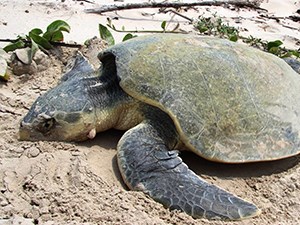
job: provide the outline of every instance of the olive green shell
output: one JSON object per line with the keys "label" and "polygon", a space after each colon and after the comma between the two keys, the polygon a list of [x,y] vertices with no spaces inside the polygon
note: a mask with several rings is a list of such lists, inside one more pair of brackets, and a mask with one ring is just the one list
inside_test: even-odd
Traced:
{"label": "olive green shell", "polygon": [[254,48],[222,39],[189,35],[161,34],[139,37],[114,46],[99,54],[100,59],[110,54],[114,55],[117,68],[117,74],[120,79],[120,85],[126,93],[139,100],[158,107],[169,114],[172,118],[185,145],[199,155],[209,160],[233,163],[272,160],[287,157],[299,153],[300,145],[299,139],[300,119],[300,76],[287,65],[282,59]]}

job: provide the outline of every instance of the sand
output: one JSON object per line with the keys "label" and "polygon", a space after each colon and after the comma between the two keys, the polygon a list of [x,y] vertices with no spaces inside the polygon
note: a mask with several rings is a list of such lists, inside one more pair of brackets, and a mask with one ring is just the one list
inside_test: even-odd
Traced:
{"label": "sand", "polygon": [[[47,70],[32,75],[12,76],[9,82],[0,84],[0,224],[54,224],[141,224],[236,224],[250,225],[273,224],[300,224],[300,156],[272,162],[241,165],[227,165],[209,162],[191,153],[182,154],[184,161],[200,176],[206,180],[255,203],[261,208],[262,214],[255,218],[237,222],[209,221],[205,219],[195,219],[179,211],[171,211],[139,192],[129,191],[122,180],[116,164],[116,145],[122,135],[122,131],[109,131],[98,135],[95,139],[80,143],[38,142],[18,142],[18,123],[38,96],[57,83],[68,60],[74,53],[75,49],[64,48],[49,59],[50,65]],[[94,36],[98,36],[98,22],[105,24],[107,17],[120,19],[113,21],[116,26],[124,25],[126,29],[159,29],[162,20],[171,20],[172,14],[158,14],[157,9],[143,9],[109,13],[102,15],[84,14],[82,9],[95,7],[95,5],[80,1],[37,1],[33,0],[23,1],[11,1],[1,0],[0,5],[0,38],[15,38],[17,34],[25,33],[34,27],[44,28],[55,19],[64,19],[71,25],[72,31],[66,35],[66,40],[81,43]],[[245,35],[251,35],[268,40],[282,39],[288,48],[299,48],[299,23],[286,19],[280,23],[259,16],[262,12],[249,9],[239,9],[218,7],[202,8],[181,13],[194,19],[200,14],[217,12],[233,25],[242,29]],[[261,7],[268,10],[268,15],[284,17],[297,14],[296,12],[300,7],[299,1],[287,0],[269,0],[262,3]],[[173,27],[178,21],[182,30],[195,32],[192,27],[185,19],[175,16],[169,26]],[[99,43],[95,48],[82,50],[96,64],[95,56],[97,51],[104,48],[105,44]],[[114,33],[119,42],[124,34]]]}

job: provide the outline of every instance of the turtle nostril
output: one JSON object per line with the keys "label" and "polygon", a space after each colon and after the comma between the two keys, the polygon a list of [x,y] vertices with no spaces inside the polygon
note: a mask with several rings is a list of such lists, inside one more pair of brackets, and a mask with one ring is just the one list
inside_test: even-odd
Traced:
{"label": "turtle nostril", "polygon": [[24,126],[24,122],[22,120],[20,123],[20,128],[23,128]]}

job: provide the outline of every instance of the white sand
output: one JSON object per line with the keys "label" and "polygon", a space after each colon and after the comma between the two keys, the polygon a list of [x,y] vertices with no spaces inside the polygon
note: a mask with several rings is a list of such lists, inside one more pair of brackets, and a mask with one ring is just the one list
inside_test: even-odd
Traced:
{"label": "white sand", "polygon": [[[184,160],[195,172],[209,182],[215,184],[256,204],[262,209],[262,214],[252,219],[236,222],[209,221],[205,219],[195,219],[182,212],[170,211],[141,193],[127,190],[122,180],[116,164],[116,144],[123,133],[117,132],[107,132],[100,134],[93,140],[75,144],[51,142],[21,142],[17,140],[19,122],[38,95],[56,84],[64,67],[64,63],[71,54],[71,50],[66,48],[63,57],[51,57],[51,66],[45,71],[29,76],[12,76],[10,81],[0,87],[0,224],[28,224],[63,225],[130,224],[185,224],[194,225],[198,224],[223,225],[260,225],[269,224],[280,225],[287,224],[296,225],[300,224],[299,206],[300,202],[300,156],[272,162],[241,165],[226,165],[210,162],[193,155],[185,156]],[[172,21],[170,28],[179,21],[181,29],[196,32],[185,19],[171,14],[158,14],[158,9],[149,9],[131,10],[100,15],[83,13],[84,8],[96,7],[95,5],[68,0],[25,1],[17,0],[0,0],[0,38],[14,38],[19,34],[26,34],[30,29],[38,27],[44,30],[48,24],[57,19],[63,19],[71,25],[71,33],[65,35],[66,40],[81,43],[94,36],[98,36],[98,23],[106,24],[106,18],[120,18],[112,22],[119,28],[145,30],[152,29],[159,30],[162,21]],[[218,13],[218,15],[226,17],[230,24],[248,30],[241,33],[245,36],[251,35],[266,40],[283,40],[288,48],[299,48],[299,23],[286,19],[280,24],[271,19],[259,18],[259,12],[249,9],[232,10],[220,7],[200,7],[199,12],[192,10],[180,13],[195,19],[201,14]],[[300,2],[293,0],[265,0],[261,6],[269,11],[265,15],[284,16],[296,15],[296,10],[300,8]],[[115,36],[119,42],[125,34],[114,32]],[[114,2],[98,0],[99,4],[103,2]]]}
{"label": "white sand", "polygon": [[[193,27],[186,20],[171,13],[164,14],[158,13],[158,9],[149,9],[127,10],[116,12],[105,13],[102,15],[84,13],[84,9],[88,8],[99,7],[103,4],[113,4],[115,1],[105,1],[95,0],[96,4],[92,4],[85,2],[79,2],[67,0],[64,2],[56,0],[47,0],[43,1],[35,0],[2,0],[0,4],[0,38],[14,38],[19,34],[25,34],[33,28],[38,27],[44,30],[48,24],[57,19],[62,19],[69,23],[71,27],[71,33],[65,35],[65,41],[74,41],[82,44],[85,40],[94,36],[99,36],[98,27],[99,23],[106,24],[108,18],[113,19],[113,24],[120,29],[124,26],[126,30],[160,30],[160,23],[165,20],[170,22],[168,29],[170,29],[180,22],[180,28],[186,31],[192,31]],[[289,20],[282,20],[279,24],[275,20],[259,17],[259,12],[250,9],[232,10],[220,7],[198,7],[199,12],[190,9],[188,12],[181,11],[182,14],[195,19],[200,15],[204,13],[207,15],[215,13],[220,16],[224,17],[224,21],[229,21],[231,25],[235,26],[244,30],[242,33],[246,37],[250,35],[267,40],[274,40],[279,39],[283,41],[288,48],[300,48],[296,44],[300,37],[300,24]],[[266,15],[281,17],[287,17],[291,15],[297,15],[295,10],[300,9],[300,1],[292,0],[265,0],[261,6],[268,11],[262,13]],[[120,41],[125,34],[113,32],[117,41]],[[5,45],[0,42],[0,46]],[[133,1],[124,1],[128,3]]]}

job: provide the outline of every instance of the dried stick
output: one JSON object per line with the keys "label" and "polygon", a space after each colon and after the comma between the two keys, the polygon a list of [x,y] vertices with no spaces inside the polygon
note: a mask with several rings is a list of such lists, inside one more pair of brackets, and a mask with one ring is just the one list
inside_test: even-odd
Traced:
{"label": "dried stick", "polygon": [[[56,42],[50,41],[50,44],[54,46],[60,46],[74,48],[78,48],[82,46],[83,45],[77,44],[71,44],[63,42]],[[9,42],[14,43],[18,41],[20,39],[0,39],[0,42]],[[22,40],[24,43],[29,44],[32,42],[27,40]]]}
{"label": "dried stick", "polygon": [[250,0],[217,0],[213,0],[209,1],[193,2],[188,3],[180,2],[152,2],[136,3],[118,4],[108,5],[104,5],[100,8],[90,9],[86,9],[85,12],[88,13],[96,13],[100,14],[105,12],[109,12],[119,10],[133,9],[142,8],[177,8],[184,7],[205,6],[221,6],[225,4],[234,5],[234,6],[243,7],[248,7],[256,9],[261,9],[256,1],[251,2]]}
{"label": "dried stick", "polygon": [[75,1],[82,2],[86,2],[91,4],[95,4],[95,2],[94,1],[84,0],[77,0]]}
{"label": "dried stick", "polygon": [[171,33],[186,34],[189,32],[183,31],[177,31],[175,30],[179,27],[178,26],[174,29],[170,31],[166,30],[121,30],[114,27],[116,26],[107,25],[108,27],[117,32],[126,33]]}
{"label": "dried stick", "polygon": [[177,15],[178,16],[179,16],[187,20],[192,23],[193,22],[195,21],[193,19],[186,16],[178,12],[171,9],[172,10],[168,10],[160,11],[166,13],[170,12]]}

